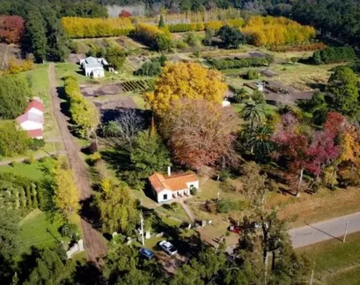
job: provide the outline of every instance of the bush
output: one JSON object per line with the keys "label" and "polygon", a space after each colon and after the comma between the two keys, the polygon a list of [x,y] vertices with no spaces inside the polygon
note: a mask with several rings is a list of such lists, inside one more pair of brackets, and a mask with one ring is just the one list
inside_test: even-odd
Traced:
{"label": "bush", "polygon": [[0,126],[0,156],[8,157],[25,154],[28,149],[30,144],[30,140],[26,132],[18,129],[14,122],[9,121],[3,122]]}
{"label": "bush", "polygon": [[259,74],[256,70],[250,69],[249,69],[245,76],[245,79],[252,80],[258,79],[259,78]]}
{"label": "bush", "polygon": [[141,67],[141,68],[137,70],[134,74],[140,76],[156,76],[160,74],[162,69],[161,68],[161,64],[158,62],[145,62]]}
{"label": "bush", "polygon": [[92,166],[96,164],[96,162],[98,162],[102,158],[100,153],[98,152],[96,152],[92,154],[88,157],[87,161],[90,166]]}
{"label": "bush", "polygon": [[184,41],[190,46],[193,47],[199,47],[201,45],[199,37],[195,34],[192,32],[190,32],[186,34],[185,37]]}
{"label": "bush", "polygon": [[198,191],[196,187],[191,187],[190,190],[191,195],[197,195],[197,191]]}
{"label": "bush", "polygon": [[30,143],[29,148],[34,151],[36,151],[44,147],[45,145],[45,141],[42,139],[32,139]]}
{"label": "bush", "polygon": [[232,69],[242,68],[247,67],[253,67],[268,66],[269,62],[266,58],[242,58],[240,59],[208,59],[208,61],[212,66],[213,67],[219,70]]}
{"label": "bush", "polygon": [[175,40],[174,42],[173,40],[172,46],[178,49],[185,49],[189,47],[187,43],[185,41],[181,40]]}
{"label": "bush", "polygon": [[64,224],[59,228],[59,233],[60,233],[62,237],[68,237],[73,240],[78,241],[80,238],[78,226],[75,224],[66,224],[68,223]]}
{"label": "bush", "polygon": [[214,201],[210,200],[207,200],[205,204],[205,208],[208,212],[213,213],[215,213],[217,210],[217,205]]}
{"label": "bush", "polygon": [[323,64],[338,63],[350,61],[354,61],[357,58],[354,49],[351,47],[328,47],[324,49],[323,50],[314,52],[313,57],[312,55],[311,62],[314,64]]}
{"label": "bush", "polygon": [[27,164],[31,165],[32,164],[36,161],[33,155],[30,155],[28,158],[24,159],[24,163]]}

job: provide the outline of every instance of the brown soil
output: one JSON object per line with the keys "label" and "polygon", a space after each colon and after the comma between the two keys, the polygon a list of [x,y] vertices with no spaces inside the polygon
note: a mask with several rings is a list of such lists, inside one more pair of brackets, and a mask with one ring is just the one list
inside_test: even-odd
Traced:
{"label": "brown soil", "polygon": [[[49,84],[51,89],[52,107],[63,142],[70,166],[75,176],[77,187],[80,192],[80,196],[82,200],[86,200],[92,196],[92,191],[87,169],[85,164],[79,154],[80,148],[68,128],[69,124],[66,117],[61,111],[60,106],[61,100],[58,96],[55,72],[55,67],[53,63],[50,63],[49,68]],[[98,260],[102,255],[106,253],[106,245],[102,235],[91,226],[88,222],[81,218],[81,223],[85,248],[87,255],[88,261],[98,262]]]}

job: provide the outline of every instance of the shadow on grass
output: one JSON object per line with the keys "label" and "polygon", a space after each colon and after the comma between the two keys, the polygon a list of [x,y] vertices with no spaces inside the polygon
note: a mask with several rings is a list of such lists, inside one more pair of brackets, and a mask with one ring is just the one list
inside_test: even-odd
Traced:
{"label": "shadow on grass", "polygon": [[99,268],[93,262],[89,262],[83,263],[77,262],[75,271],[73,275],[73,280],[74,284],[93,285],[101,285],[106,284],[106,281]]}

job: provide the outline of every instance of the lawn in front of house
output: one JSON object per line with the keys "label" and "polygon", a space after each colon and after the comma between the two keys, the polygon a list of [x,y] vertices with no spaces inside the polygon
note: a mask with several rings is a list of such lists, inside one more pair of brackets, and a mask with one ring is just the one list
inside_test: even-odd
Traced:
{"label": "lawn in front of house", "polygon": [[44,168],[45,166],[49,167],[53,164],[54,160],[50,158],[46,158],[45,162],[36,161],[31,163],[20,163],[22,162],[11,164],[13,165],[0,166],[0,172],[5,173],[5,172],[12,173],[18,175],[24,176],[31,179],[38,180],[45,177]]}
{"label": "lawn in front of house", "polygon": [[344,285],[359,284],[360,280],[360,233],[356,233],[348,236],[345,244],[335,239],[316,244],[305,248],[298,249],[297,251],[305,255],[314,265],[314,279],[323,284],[331,284]]}

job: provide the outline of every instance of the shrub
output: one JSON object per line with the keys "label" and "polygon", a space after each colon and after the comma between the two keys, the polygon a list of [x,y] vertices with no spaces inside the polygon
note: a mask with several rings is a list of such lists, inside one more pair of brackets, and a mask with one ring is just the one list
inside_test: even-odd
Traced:
{"label": "shrub", "polygon": [[141,68],[137,70],[134,74],[136,75],[145,76],[156,76],[160,74],[162,69],[161,68],[161,64],[158,62],[145,62],[141,67]]}
{"label": "shrub", "polygon": [[350,61],[354,61],[356,59],[356,55],[354,49],[351,47],[328,47],[320,51],[315,51],[310,61],[314,64],[323,64],[338,63]]}
{"label": "shrub", "polygon": [[60,226],[59,231],[62,237],[68,237],[73,240],[78,241],[79,239],[79,230],[77,225],[75,224],[67,224],[67,223]]}
{"label": "shrub", "polygon": [[256,70],[252,69],[249,69],[245,76],[245,79],[252,80],[258,79],[259,78],[259,74]]}
{"label": "shrub", "polygon": [[192,32],[188,32],[186,35],[184,40],[189,46],[194,47],[199,47],[201,45],[200,40],[198,36],[196,36],[196,34]]}
{"label": "shrub", "polygon": [[208,61],[212,66],[213,67],[219,70],[232,69],[237,68],[252,67],[267,66],[269,63],[267,59],[265,58],[242,58],[240,59],[208,59]]}
{"label": "shrub", "polygon": [[45,145],[45,141],[42,139],[32,139],[30,143],[29,148],[34,151],[36,151],[44,147]]}
{"label": "shrub", "polygon": [[172,46],[173,46],[178,49],[185,49],[189,47],[187,43],[185,41],[181,40],[174,40]]}
{"label": "shrub", "polygon": [[87,160],[88,164],[92,166],[96,164],[96,162],[98,162],[102,158],[100,153],[98,152],[94,152],[96,153],[91,154],[88,158]]}
{"label": "shrub", "polygon": [[210,200],[207,200],[205,204],[205,208],[208,212],[213,213],[215,213],[217,210],[217,205],[214,201]]}
{"label": "shrub", "polygon": [[198,189],[195,187],[191,187],[190,190],[191,195],[197,195],[197,193]]}
{"label": "shrub", "polygon": [[36,161],[33,155],[30,155],[28,158],[24,159],[24,163],[27,164],[31,165],[32,164]]}

